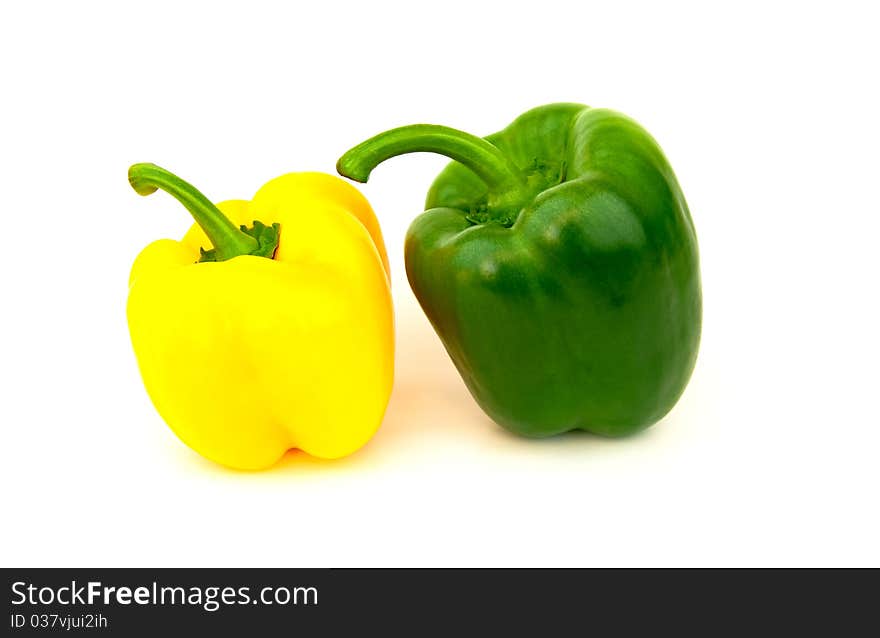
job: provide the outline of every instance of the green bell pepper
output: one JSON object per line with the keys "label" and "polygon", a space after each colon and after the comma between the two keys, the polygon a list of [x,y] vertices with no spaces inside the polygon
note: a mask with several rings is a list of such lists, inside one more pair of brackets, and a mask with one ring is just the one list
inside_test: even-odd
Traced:
{"label": "green bell pepper", "polygon": [[625,435],[655,423],[675,405],[693,372],[700,339],[702,303],[696,234],[686,202],[673,172],[655,140],[634,121],[617,112],[574,104],[553,104],[529,110],[501,132],[482,139],[447,127],[421,124],[394,129],[371,138],[344,154],[336,167],[343,176],[365,183],[375,165],[393,156],[416,151],[438,152],[455,160],[440,173],[427,194],[426,211],[411,224],[405,244],[406,270],[411,287],[476,401],[499,424],[521,435],[541,437],[576,429],[612,436]]}

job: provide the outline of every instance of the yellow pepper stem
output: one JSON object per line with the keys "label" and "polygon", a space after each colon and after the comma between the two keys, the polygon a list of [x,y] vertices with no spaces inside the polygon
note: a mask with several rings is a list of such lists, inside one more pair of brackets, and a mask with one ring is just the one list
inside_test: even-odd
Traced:
{"label": "yellow pepper stem", "polygon": [[223,261],[242,255],[273,256],[278,243],[279,224],[268,226],[256,221],[251,229],[244,226],[238,228],[209,200],[195,187],[168,171],[152,163],[139,163],[131,166],[128,173],[129,182],[134,190],[142,196],[150,195],[160,189],[166,192],[179,201],[190,213],[196,222],[204,231],[213,245],[213,250],[202,250],[202,261]]}

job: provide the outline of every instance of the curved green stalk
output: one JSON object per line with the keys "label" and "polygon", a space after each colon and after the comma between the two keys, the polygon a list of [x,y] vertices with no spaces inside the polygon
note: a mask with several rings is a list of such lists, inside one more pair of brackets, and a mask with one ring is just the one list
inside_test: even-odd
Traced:
{"label": "curved green stalk", "polygon": [[272,257],[278,242],[278,223],[268,227],[255,221],[252,230],[243,226],[238,228],[209,200],[195,187],[172,173],[152,163],[139,163],[131,166],[128,173],[128,179],[133,189],[142,196],[150,195],[160,189],[166,192],[179,201],[189,212],[208,237],[214,248],[208,251],[202,250],[202,261],[222,261],[243,255],[254,255]]}
{"label": "curved green stalk", "polygon": [[524,177],[517,167],[495,146],[486,140],[455,129],[438,125],[416,124],[396,128],[374,136],[346,152],[337,162],[337,170],[341,175],[362,183],[367,181],[371,172],[379,163],[398,155],[415,152],[430,152],[442,154],[467,166],[485,183],[488,189],[488,207],[493,216],[503,217],[509,209],[519,206],[528,196]]}

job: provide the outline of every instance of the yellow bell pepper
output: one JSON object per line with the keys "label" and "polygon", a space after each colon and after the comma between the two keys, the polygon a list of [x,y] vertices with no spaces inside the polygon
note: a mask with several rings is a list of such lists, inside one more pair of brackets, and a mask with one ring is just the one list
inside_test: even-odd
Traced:
{"label": "yellow bell pepper", "polygon": [[354,187],[336,177],[320,173],[291,173],[268,182],[249,202],[233,200],[215,205],[188,183],[153,164],[135,164],[128,173],[131,185],[141,196],[163,189],[183,204],[197,221],[181,241],[159,240],[147,246],[135,260],[130,276],[127,315],[132,343],[145,387],[159,414],[186,445],[211,460],[236,469],[261,469],[273,465],[288,449],[297,448],[313,456],[328,459],[347,456],[365,444],[379,427],[391,392],[393,373],[394,327],[387,258],[379,226],[369,203]]}

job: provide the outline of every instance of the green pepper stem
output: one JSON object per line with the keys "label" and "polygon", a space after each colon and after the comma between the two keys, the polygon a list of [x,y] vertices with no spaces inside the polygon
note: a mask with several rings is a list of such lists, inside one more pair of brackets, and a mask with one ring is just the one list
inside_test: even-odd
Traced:
{"label": "green pepper stem", "polygon": [[398,155],[415,152],[428,152],[439,153],[459,162],[473,171],[486,185],[489,192],[488,207],[497,211],[519,205],[526,197],[525,180],[518,168],[494,145],[486,140],[455,129],[438,125],[417,124],[396,128],[376,135],[346,152],[337,162],[337,170],[341,175],[362,183],[366,183],[371,172],[379,163]]}
{"label": "green pepper stem", "polygon": [[190,213],[198,225],[202,228],[214,247],[218,261],[229,259],[241,255],[253,254],[258,248],[258,241],[234,225],[217,207],[192,185],[166,170],[152,163],[139,163],[131,166],[128,173],[129,182],[134,190],[142,196],[150,195],[158,189],[165,191],[180,202]]}

